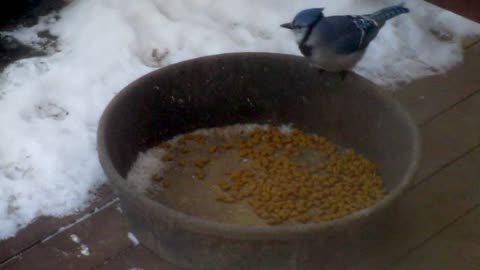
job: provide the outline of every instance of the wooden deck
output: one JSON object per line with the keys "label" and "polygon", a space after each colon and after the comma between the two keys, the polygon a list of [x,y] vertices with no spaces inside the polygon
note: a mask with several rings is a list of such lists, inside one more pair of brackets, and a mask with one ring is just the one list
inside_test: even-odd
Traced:
{"label": "wooden deck", "polygon": [[[388,222],[381,226],[389,232],[386,238],[364,240],[368,250],[350,252],[348,259],[351,265],[348,269],[376,270],[447,269],[480,270],[480,62],[480,40],[467,45],[464,63],[451,70],[448,74],[421,79],[406,86],[404,90],[396,92],[395,96],[409,109],[420,126],[423,137],[423,152],[421,164],[415,180],[415,184],[401,201],[399,208]],[[0,269],[128,269],[135,268],[166,270],[177,270],[139,245],[135,245],[128,237],[129,227],[110,188],[106,186],[100,189],[98,199],[86,210],[64,218],[41,218],[23,230],[14,238],[0,242]],[[72,234],[79,238],[79,244],[72,240]],[[88,252],[82,252],[82,244],[88,247]]]}

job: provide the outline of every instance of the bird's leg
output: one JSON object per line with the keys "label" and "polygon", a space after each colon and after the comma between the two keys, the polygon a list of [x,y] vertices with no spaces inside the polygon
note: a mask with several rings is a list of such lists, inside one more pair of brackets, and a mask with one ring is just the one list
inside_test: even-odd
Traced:
{"label": "bird's leg", "polygon": [[347,75],[348,75],[348,72],[346,71],[342,71],[340,72],[339,72],[341,80],[344,81],[345,80]]}

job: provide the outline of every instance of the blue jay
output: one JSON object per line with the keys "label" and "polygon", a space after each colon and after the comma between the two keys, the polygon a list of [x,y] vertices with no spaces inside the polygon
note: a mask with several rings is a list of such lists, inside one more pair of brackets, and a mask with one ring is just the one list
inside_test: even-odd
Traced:
{"label": "blue jay", "polygon": [[365,51],[370,42],[375,38],[386,21],[401,14],[410,12],[407,8],[403,4],[385,8],[371,14],[365,15],[357,15],[334,16],[324,17],[323,12],[323,8],[314,8],[301,11],[295,17],[291,23],[282,24],[281,27],[287,28],[293,31],[301,53],[306,57],[313,66],[331,72],[342,72],[342,77],[346,76],[346,71],[354,67],[358,61],[362,58]]}

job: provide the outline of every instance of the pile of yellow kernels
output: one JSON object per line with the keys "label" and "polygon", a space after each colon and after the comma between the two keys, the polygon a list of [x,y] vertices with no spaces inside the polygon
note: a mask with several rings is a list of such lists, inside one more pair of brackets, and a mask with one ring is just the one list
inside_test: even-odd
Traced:
{"label": "pile of yellow kernels", "polygon": [[[234,203],[246,200],[260,218],[266,220],[268,224],[279,224],[291,220],[304,223],[330,220],[345,216],[355,211],[368,207],[384,197],[383,182],[377,172],[376,166],[370,161],[351,150],[342,150],[324,137],[305,133],[297,128],[289,132],[283,132],[273,126],[269,128],[257,128],[246,135],[238,142],[230,144],[213,145],[209,146],[209,152],[213,155],[221,151],[237,151],[241,158],[250,165],[238,170],[225,172],[225,179],[215,184],[222,191],[215,200],[226,203]],[[203,179],[206,175],[203,169],[209,162],[215,162],[215,158],[196,161],[194,164],[197,168],[196,174],[198,179]],[[203,135],[185,135],[177,144],[183,141],[196,141],[200,143],[204,141]],[[316,154],[317,160],[305,160],[302,156]],[[182,160],[178,160],[177,165],[182,166]],[[171,160],[168,154],[163,159]]]}

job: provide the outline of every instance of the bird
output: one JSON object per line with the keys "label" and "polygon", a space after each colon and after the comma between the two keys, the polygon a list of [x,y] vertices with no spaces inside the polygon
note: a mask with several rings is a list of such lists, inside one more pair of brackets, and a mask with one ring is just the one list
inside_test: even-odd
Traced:
{"label": "bird", "polygon": [[281,24],[281,27],[289,29],[293,32],[299,49],[303,56],[307,58],[312,66],[322,71],[339,72],[344,80],[348,70],[349,72],[362,58],[368,46],[375,38],[387,20],[410,11],[404,4],[400,4],[381,9],[373,13],[364,15],[352,15],[324,16],[323,12],[324,8],[312,8],[303,10],[296,14],[292,22]]}

